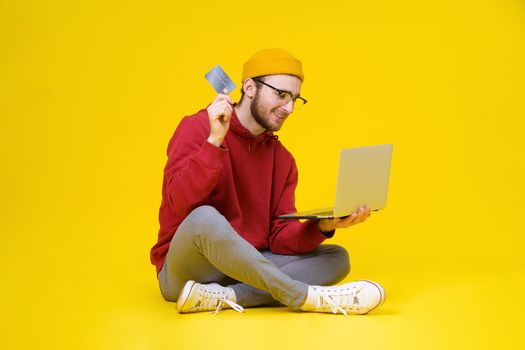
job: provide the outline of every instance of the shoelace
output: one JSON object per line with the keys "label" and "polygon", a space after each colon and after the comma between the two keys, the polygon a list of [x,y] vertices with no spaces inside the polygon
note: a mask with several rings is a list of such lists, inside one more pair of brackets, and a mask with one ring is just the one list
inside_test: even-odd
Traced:
{"label": "shoelace", "polygon": [[241,313],[244,312],[244,308],[241,306],[225,298],[224,299],[220,299],[219,303],[214,313],[215,314],[217,314],[222,308],[224,304],[225,303],[229,305],[230,307],[236,311]]}
{"label": "shoelace", "polygon": [[331,296],[327,295],[323,295],[322,292],[316,290],[318,296],[316,304],[317,304],[317,309],[323,309],[328,308],[335,315],[338,311],[347,316],[347,313],[341,305],[351,306],[348,308],[358,310],[361,306],[357,297],[358,290],[347,291],[340,294],[336,294],[336,301]]}
{"label": "shoelace", "polygon": [[227,299],[225,293],[219,291],[220,296],[217,296],[217,293],[209,292],[211,291],[201,290],[201,295],[200,302],[196,310],[204,310],[202,311],[208,310],[215,309],[214,315],[223,308],[224,304],[226,304],[236,311],[241,313],[244,312],[244,308],[232,301]]}

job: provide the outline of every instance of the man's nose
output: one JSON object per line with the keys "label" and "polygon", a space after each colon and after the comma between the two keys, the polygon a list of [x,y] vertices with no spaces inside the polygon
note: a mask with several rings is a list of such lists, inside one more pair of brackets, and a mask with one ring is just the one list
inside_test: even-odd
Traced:
{"label": "man's nose", "polygon": [[284,108],[288,114],[291,114],[293,111],[294,107],[294,103],[293,99],[292,99],[287,102],[287,103],[282,106],[283,110]]}

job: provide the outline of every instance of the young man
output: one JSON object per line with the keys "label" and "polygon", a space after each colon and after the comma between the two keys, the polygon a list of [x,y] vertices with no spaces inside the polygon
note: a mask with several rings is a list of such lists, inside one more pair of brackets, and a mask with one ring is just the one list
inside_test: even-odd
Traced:
{"label": "young man", "polygon": [[156,266],[161,293],[166,300],[177,302],[177,310],[182,313],[231,308],[241,312],[248,307],[280,303],[296,310],[337,313],[364,314],[384,303],[385,293],[379,284],[369,281],[358,281],[339,286],[333,285],[344,279],[350,270],[349,258],[345,249],[336,245],[320,245],[324,240],[333,236],[336,228],[344,228],[365,221],[371,211],[365,207],[345,219],[300,221],[278,219],[279,215],[295,212],[294,193],[297,183],[297,169],[294,159],[273,133],[279,130],[292,111],[307,102],[299,94],[304,77],[301,62],[285,51],[278,49],[266,49],[255,54],[244,64],[241,102],[237,105],[229,96],[219,94],[209,106],[192,116],[185,117],[178,126],[168,146],[168,160],[164,171],[163,194],[159,215],[160,229],[157,242],[151,251],[151,261]]}

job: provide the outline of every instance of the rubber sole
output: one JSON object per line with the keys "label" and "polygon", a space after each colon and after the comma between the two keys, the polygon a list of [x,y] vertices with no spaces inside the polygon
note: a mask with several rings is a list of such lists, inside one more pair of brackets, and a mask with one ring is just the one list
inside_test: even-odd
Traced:
{"label": "rubber sole", "polygon": [[187,281],[177,300],[176,304],[176,308],[179,313],[184,313],[184,307],[188,298],[189,297],[196,282],[191,280]]}

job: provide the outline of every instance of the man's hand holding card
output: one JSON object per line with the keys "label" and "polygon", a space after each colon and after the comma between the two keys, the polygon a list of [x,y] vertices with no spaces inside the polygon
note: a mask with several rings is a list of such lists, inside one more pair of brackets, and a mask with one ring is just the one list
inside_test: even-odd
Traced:
{"label": "man's hand holding card", "polygon": [[218,147],[221,145],[229,128],[231,116],[233,112],[234,100],[227,95],[236,87],[233,82],[219,65],[218,65],[205,75],[206,78],[217,92],[218,96],[214,100],[207,108],[210,124],[210,134],[207,141]]}

